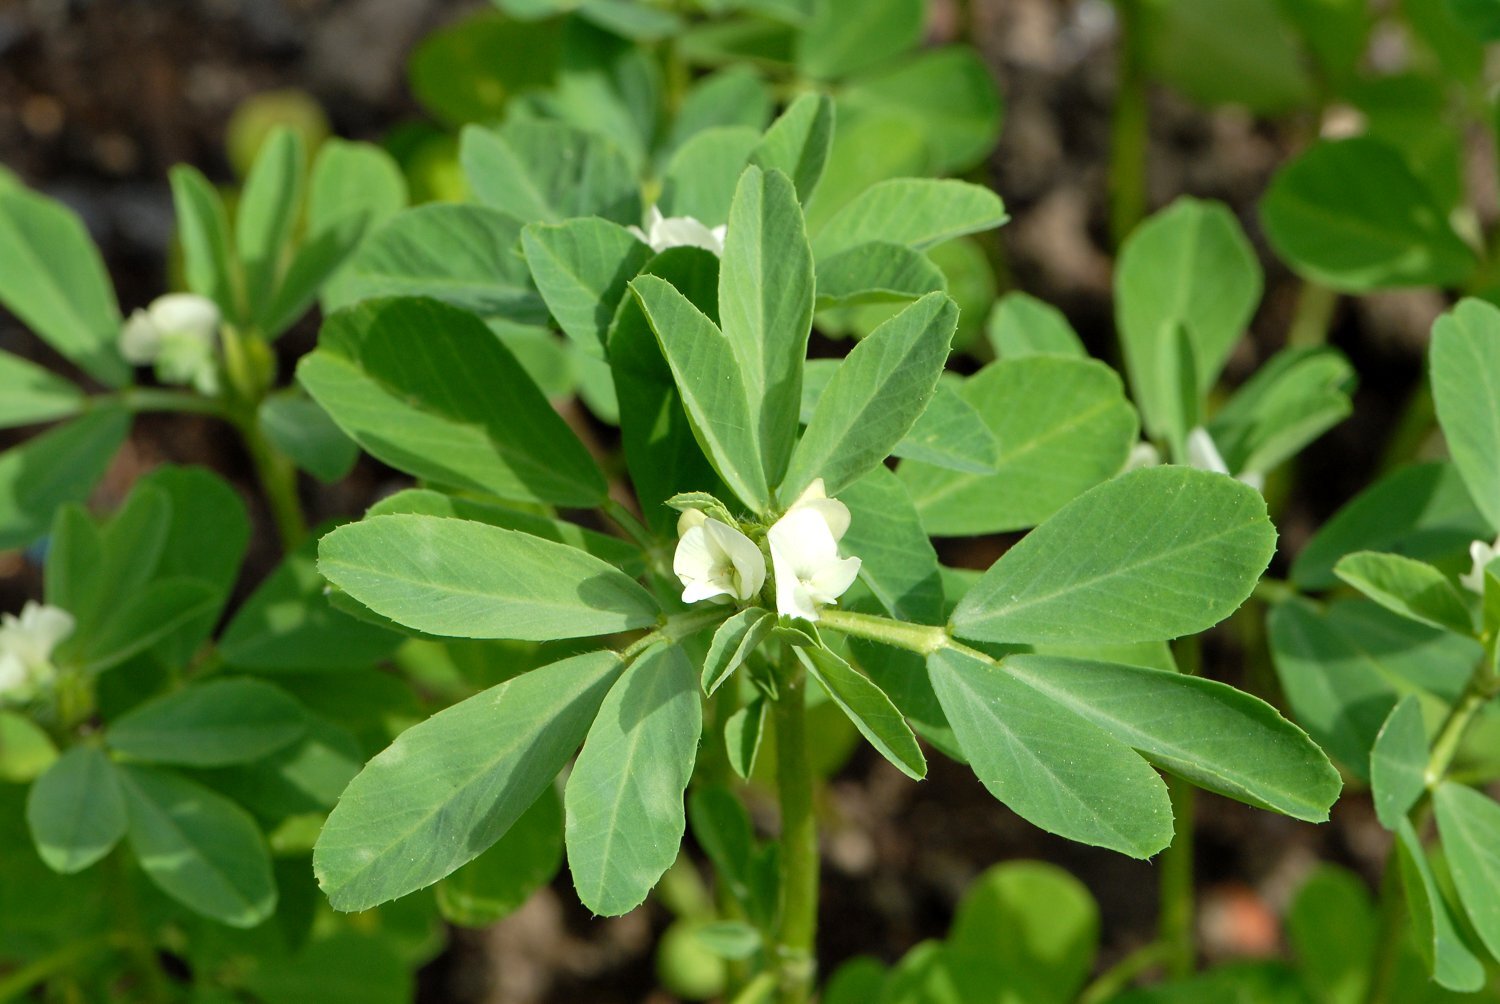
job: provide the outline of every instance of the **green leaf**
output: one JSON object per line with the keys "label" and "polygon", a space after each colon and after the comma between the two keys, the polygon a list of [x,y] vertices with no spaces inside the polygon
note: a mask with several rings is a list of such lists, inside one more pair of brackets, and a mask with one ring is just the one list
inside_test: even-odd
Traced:
{"label": "green leaf", "polygon": [[[1150,434],[1175,441],[1188,431],[1177,402],[1185,384],[1202,396],[1213,386],[1235,344],[1240,340],[1260,298],[1263,282],[1259,261],[1234,216],[1221,204],[1182,197],[1134,230],[1122,248],[1115,275],[1116,317],[1133,394]],[[1185,335],[1194,366],[1192,379],[1180,371],[1179,331]]]}
{"label": "green leaf", "polygon": [[943,293],[932,293],[915,302],[859,343],[843,361],[821,395],[803,438],[798,442],[779,492],[784,499],[796,498],[815,478],[822,477],[831,496],[880,465],[897,443],[905,437],[932,398],[945,363],[957,320],[957,306]]}
{"label": "green leaf", "polygon": [[130,428],[130,415],[120,408],[101,408],[67,424],[45,432],[0,454],[0,551],[26,545],[46,532],[54,513],[67,503],[80,503],[89,497]]}
{"label": "green leaf", "polygon": [[653,275],[642,275],[629,284],[655,335],[671,371],[697,440],[720,476],[742,501],[759,512],[769,508],[769,492],[745,377],[733,347],[712,321],[669,283]]}
{"label": "green leaf", "polygon": [[96,745],[78,745],[67,751],[32,786],[25,805],[27,822],[41,859],[54,871],[65,874],[77,873],[103,858],[126,833],[125,801],[116,767]]}
{"label": "green leaf", "polygon": [[1137,420],[1124,395],[1119,377],[1106,364],[1093,360],[1038,356],[995,362],[963,382],[959,395],[981,416],[1000,449],[991,473],[977,474],[908,461],[897,470],[929,533],[941,536],[966,535],[1022,529],[1045,520],[1077,496],[1120,471],[1137,437]]}
{"label": "green leaf", "polygon": [[748,608],[738,612],[720,624],[716,630],[704,661],[701,676],[701,686],[706,696],[711,696],[746,660],[777,623],[774,616],[759,608]]}
{"label": "green leaf", "polygon": [[1494,531],[1475,507],[1456,468],[1450,463],[1429,463],[1401,468],[1363,491],[1325,523],[1303,549],[1292,566],[1292,581],[1303,590],[1324,590],[1337,584],[1334,567],[1343,556],[1361,550],[1388,552],[1430,562],[1461,554],[1467,571],[1467,545],[1473,540],[1487,537]]}
{"label": "green leaf", "polygon": [[[665,145],[665,152],[674,153],[690,140],[709,130],[735,129],[754,132],[756,138],[751,146],[759,142],[759,137],[772,117],[773,101],[767,81],[755,67],[747,65],[732,65],[695,80],[685,94],[671,125],[670,135]],[[743,158],[733,174],[736,179],[745,162]]]}
{"label": "green leaf", "polygon": [[974,49],[963,44],[921,51],[893,65],[879,66],[847,82],[838,95],[839,122],[872,112],[925,141],[929,174],[961,174],[978,165],[994,150],[1001,132],[1001,101],[993,74]]}
{"label": "green leaf", "polygon": [[1336,866],[1320,863],[1301,886],[1286,915],[1286,935],[1298,967],[1315,1000],[1327,1004],[1363,1004],[1379,934],[1375,908],[1367,885],[1360,876]]}
{"label": "green leaf", "polygon": [[860,578],[890,615],[902,620],[933,624],[941,622],[944,612],[943,592],[937,555],[902,484],[890,471],[879,467],[841,491],[840,498],[851,511],[851,522],[842,540],[844,551],[861,556]]}
{"label": "green leaf", "polygon": [[36,424],[74,415],[83,409],[86,398],[76,386],[32,362],[6,352],[0,352],[0,429]]}
{"label": "green leaf", "polygon": [[212,680],[164,695],[140,705],[110,725],[104,740],[115,751],[145,762],[201,767],[214,767],[257,760],[297,741],[307,732],[307,717],[300,705],[279,688],[251,678]]}
{"label": "green leaf", "polygon": [[1371,748],[1391,709],[1404,693],[1418,693],[1435,716],[1458,699],[1482,650],[1474,640],[1433,629],[1395,615],[1366,600],[1340,600],[1321,608],[1299,599],[1274,606],[1268,623],[1272,653],[1280,682],[1298,722],[1354,775],[1368,777]]}
{"label": "green leaf", "polygon": [[999,444],[980,412],[946,382],[940,381],[931,402],[906,436],[893,449],[893,455],[912,461],[971,474],[987,474],[994,471],[999,461]]}
{"label": "green leaf", "polygon": [[1413,938],[1429,973],[1437,983],[1447,989],[1469,994],[1482,989],[1486,979],[1483,964],[1467,943],[1442,893],[1418,836],[1409,820],[1402,820],[1397,831],[1397,840],[1393,851],[1396,855],[1408,903]]}
{"label": "green leaf", "polygon": [[246,300],[255,321],[264,323],[268,318],[273,296],[279,284],[293,228],[301,208],[306,155],[300,134],[293,129],[282,127],[273,132],[261,148],[247,179],[237,208],[234,228],[237,253],[243,268]]}
{"label": "green leaf", "polygon": [[221,194],[197,169],[189,165],[177,165],[170,170],[169,176],[177,222],[177,234],[182,250],[184,272],[189,290],[216,302],[224,318],[241,323],[246,320],[241,286],[243,277],[236,253],[231,243],[228,213]]}
{"label": "green leaf", "polygon": [[335,138],[321,144],[311,173],[306,231],[286,268],[274,301],[264,314],[263,328],[268,337],[278,337],[305,313],[367,235],[407,206],[407,184],[397,164],[381,149],[368,144],[346,142]]}
{"label": "green leaf", "polygon": [[1002,359],[1012,359],[1035,355],[1057,355],[1076,358],[1088,358],[1087,353],[1079,337],[1060,310],[1024,292],[1013,291],[1002,297],[989,315],[986,329],[988,338],[997,356]]}
{"label": "green leaf", "polygon": [[1433,328],[1430,355],[1432,390],[1437,415],[1454,462],[1474,502],[1493,528],[1500,528],[1500,309],[1486,302],[1468,297],[1436,321]]}
{"label": "green leaf", "polygon": [[798,68],[809,76],[820,79],[833,79],[872,66],[916,46],[921,39],[926,13],[926,5],[919,0],[827,0],[816,5],[813,17],[799,37],[796,58]]}
{"label": "green leaf", "polygon": [[522,533],[467,520],[415,515],[382,515],[337,528],[320,540],[318,568],[333,584],[375,612],[411,628],[445,637],[547,640],[614,633],[655,624],[658,608],[649,593],[614,567],[580,550]]}
{"label": "green leaf", "polygon": [[212,616],[222,606],[223,598],[209,583],[183,576],[176,576],[157,580],[123,601],[95,633],[79,640],[79,661],[84,671],[91,674],[101,673],[171,637],[178,631]]}
{"label": "green leaf", "polygon": [[[796,433],[801,391],[801,374],[810,332],[815,289],[812,255],[807,243],[802,214],[792,183],[784,173],[749,167],[741,177],[732,204],[720,271],[718,303],[722,330],[738,366],[754,420],[751,434],[758,445],[765,482],[778,485],[786,470]],[[756,499],[743,499],[754,506]]]}
{"label": "green leaf", "polygon": [[298,938],[296,953],[286,957],[275,949],[241,957],[255,964],[242,978],[245,989],[237,992],[223,991],[224,997],[211,997],[201,989],[192,999],[193,1004],[235,1004],[246,990],[264,1004],[295,1004],[306,1001],[317,1001],[321,1004],[411,1004],[416,997],[415,978],[411,963],[403,959],[402,931],[391,929],[400,921],[388,916],[373,917],[370,928],[334,927],[325,933],[321,924],[304,947]]}
{"label": "green leaf", "polygon": [[[559,119],[589,133],[606,137],[624,154],[631,168],[631,186],[639,185],[637,175],[658,132],[657,117],[665,103],[661,91],[660,70],[648,50],[612,32],[600,30],[579,17],[563,21],[562,69],[554,89],[526,96],[536,112],[546,119]],[[543,171],[554,169],[544,161]],[[630,222],[639,217],[638,208]]]}
{"label": "green leaf", "polygon": [[324,326],[318,349],[302,359],[297,379],[347,434],[379,460],[434,482],[519,500],[578,506],[595,506],[604,499],[607,485],[590,455],[500,341],[472,315],[430,300],[394,299],[367,303],[335,314]]}
{"label": "green leaf", "polygon": [[516,120],[497,130],[475,125],[466,126],[460,137],[462,165],[477,200],[514,217],[524,224],[536,222],[558,223],[579,217],[597,216],[623,224],[636,224],[641,218],[639,183],[624,155],[606,138],[559,122]]}
{"label": "green leaf", "polygon": [[273,394],[265,398],[257,411],[256,420],[266,438],[300,468],[312,474],[325,484],[337,483],[350,473],[359,457],[359,449],[356,443],[346,436],[317,402],[294,390],[289,392]]}
{"label": "green leaf", "polygon": [[545,324],[546,307],[533,287],[519,247],[522,224],[510,215],[479,205],[428,204],[399,213],[366,239],[322,297],[325,313],[374,297],[427,296],[484,317],[502,317],[515,324]]}
{"label": "green leaf", "polygon": [[769,702],[763,698],[758,698],[734,712],[726,722],[724,732],[728,760],[731,767],[740,778],[748,781],[753,775],[756,760],[769,715]]}
{"label": "green leaf", "polygon": [[351,223],[364,232],[384,222],[406,207],[408,200],[407,184],[400,167],[384,149],[369,143],[352,142],[334,137],[325,141],[319,146],[310,177],[307,207],[307,227],[309,235],[318,235]]}
{"label": "green leaf", "polygon": [[1002,987],[1026,1004],[1072,1004],[1089,976],[1098,947],[1100,922],[1099,909],[1086,886],[1063,869],[1043,862],[1019,861],[992,866],[971,882],[960,900],[945,947],[945,964],[964,1001],[989,999],[991,988]]}
{"label": "green leaf", "polygon": [[562,37],[561,24],[555,20],[532,24],[503,17],[494,11],[469,16],[426,36],[413,52],[409,65],[410,85],[414,97],[435,116],[451,125],[496,120],[505,114],[508,102],[515,96],[533,88],[552,85],[559,69]]}
{"label": "green leaf", "polygon": [[[633,295],[624,300],[610,329],[608,354],[620,412],[622,446],[635,493],[649,526],[661,537],[674,536],[677,515],[663,503],[681,491],[700,490],[720,494],[721,480],[700,448],[673,375],[639,300]],[[675,248],[661,254],[648,263],[646,271],[667,280],[712,320],[717,314],[718,258],[710,252],[695,248]]]}
{"label": "green leaf", "polygon": [[98,250],[76,214],[59,203],[19,187],[0,189],[0,302],[58,352],[107,385],[118,387],[128,382],[131,370],[115,348],[122,324],[117,301]]}
{"label": "green leaf", "polygon": [[1462,282],[1475,268],[1475,253],[1453,232],[1439,203],[1412,173],[1398,152],[1378,139],[1360,137],[1317,143],[1280,169],[1260,203],[1260,216],[1271,245],[1301,276],[1349,292],[1414,285],[1452,286]]}
{"label": "green leaf", "polygon": [[1307,735],[1259,699],[1218,682],[1172,672],[1082,659],[1023,654],[1006,657],[1000,668],[1142,754],[1157,767],[1190,780],[1197,785],[1244,802],[1307,821],[1324,822],[1342,784],[1337,771]]}
{"label": "green leaf", "polygon": [[26,716],[16,711],[0,710],[0,781],[15,784],[29,783],[47,771],[60,755],[52,740],[43,729]]}
{"label": "green leaf", "polygon": [[1434,792],[1433,805],[1457,896],[1481,940],[1492,956],[1500,958],[1500,805],[1480,791],[1452,782],[1445,782]]}
{"label": "green leaf", "polygon": [[1269,472],[1352,412],[1349,395],[1356,381],[1352,367],[1337,349],[1287,349],[1270,358],[1230,399],[1208,424],[1209,433],[1231,472]]}
{"label": "green leaf", "polygon": [[1003,555],[960,602],[950,623],[959,637],[1006,643],[1112,643],[1169,639],[1202,631],[1228,616],[1247,598],[1274,551],[1276,535],[1259,492],[1225,476],[1183,467],[1160,467],[1132,472],[1099,486],[1070,503]]}
{"label": "green leaf", "polygon": [[251,817],[236,805],[209,790],[172,774],[147,767],[127,765],[118,768],[129,819],[130,847],[149,878],[168,895],[197,912],[234,928],[254,927],[273,913],[278,898],[267,848]]}
{"label": "green leaf", "polygon": [[873,241],[850,248],[828,257],[817,268],[817,309],[826,310],[877,303],[899,302],[916,299],[928,293],[945,291],[948,284],[943,272],[924,255],[905,246],[887,242]]}
{"label": "green leaf", "polygon": [[1395,831],[1425,790],[1428,747],[1420,700],[1413,694],[1408,694],[1395,705],[1375,739],[1371,750],[1369,771],[1374,804],[1380,822],[1387,830]]}
{"label": "green leaf", "polygon": [[347,788],[320,835],[314,854],[314,868],[332,906],[339,911],[361,911],[430,885],[481,854],[505,834],[547,788],[577,748],[622,666],[614,652],[593,652],[533,670],[450,707],[402,733],[389,748],[371,760]]}
{"label": "green leaf", "polygon": [[827,95],[816,93],[804,93],[791,103],[766,131],[759,143],[749,154],[748,162],[767,172],[777,170],[785,174],[793,183],[798,200],[805,205],[810,200],[824,169],[831,146],[833,131],[833,103]]}
{"label": "green leaf", "polygon": [[627,282],[638,274],[653,255],[651,248],[620,226],[598,218],[586,218],[553,225],[534,223],[524,229],[521,237],[531,275],[557,324],[577,345],[595,354],[600,354],[616,311],[627,293]]}
{"label": "green leaf", "polygon": [[[628,541],[569,522],[425,489],[406,489],[381,499],[367,510],[366,516],[407,513],[465,519],[517,531],[582,550],[621,569],[634,578],[645,572],[643,556],[638,548]],[[309,580],[320,580],[314,571]]]}
{"label": "green leaf", "polygon": [[658,207],[667,216],[689,216],[710,227],[726,223],[739,178],[762,137],[758,130],[742,126],[727,126],[707,129],[691,137],[675,151],[664,173]]}
{"label": "green leaf", "polygon": [[816,231],[813,245],[819,261],[869,241],[882,241],[906,246],[922,251],[964,235],[985,231],[1002,225],[1008,218],[1000,198],[988,189],[962,181],[909,178],[900,178],[875,183],[848,202],[821,228]]}
{"label": "green leaf", "polygon": [[1142,9],[1139,22],[1145,61],[1152,76],[1162,80],[1199,103],[1243,105],[1257,112],[1275,113],[1298,107],[1312,99],[1312,86],[1294,35],[1275,0],[1220,0],[1211,7],[1188,0],[1162,0]]}
{"label": "green leaf", "polygon": [[1396,555],[1365,551],[1344,556],[1335,567],[1335,574],[1343,581],[1393,612],[1421,623],[1466,635],[1472,634],[1474,630],[1471,616],[1464,600],[1452,582],[1437,569],[1426,563]]}
{"label": "green leaf", "polygon": [[490,848],[440,881],[436,887],[437,902],[443,917],[451,923],[467,927],[486,927],[514,912],[538,889],[550,882],[560,869],[563,858],[563,813],[561,799],[554,788],[546,788],[537,799]]}
{"label": "green leaf", "polygon": [[1139,858],[1147,858],[1169,845],[1173,833],[1171,808],[1164,783],[1144,760],[1108,733],[1040,694],[987,659],[947,647],[929,657],[928,665],[935,691],[962,748],[979,779],[996,798],[1033,824],[1065,838],[1112,849]]}
{"label": "green leaf", "polygon": [[683,795],[692,772],[702,729],[701,701],[694,667],[679,647],[659,643],[637,658],[610,691],[593,722],[565,789],[567,859],[581,902],[596,914],[618,917],[638,906],[678,856],[685,827]]}
{"label": "green leaf", "polygon": [[915,737],[899,711],[879,687],[829,649],[816,647],[798,647],[795,651],[810,675],[849,718],[877,751],[906,775],[920,781],[927,774],[927,764]]}

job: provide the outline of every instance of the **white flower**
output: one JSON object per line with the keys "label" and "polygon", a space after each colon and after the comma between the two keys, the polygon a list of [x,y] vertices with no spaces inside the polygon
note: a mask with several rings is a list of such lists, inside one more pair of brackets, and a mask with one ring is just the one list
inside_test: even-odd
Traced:
{"label": "white flower", "polygon": [[707,250],[718,256],[722,256],[727,225],[720,225],[711,229],[693,217],[664,217],[657,207],[653,206],[647,212],[644,231],[641,227],[631,226],[626,229],[658,253],[674,247],[695,247]]}
{"label": "white flower", "polygon": [[1145,441],[1140,441],[1132,449],[1126,460],[1124,471],[1129,472],[1134,470],[1159,466],[1162,462],[1160,453],[1152,443]]}
{"label": "white flower", "polygon": [[202,393],[213,394],[218,391],[218,372],[215,355],[220,316],[218,308],[210,299],[192,294],[176,293],[159,297],[146,308],[134,311],[122,328],[119,343],[121,353],[126,360],[137,365],[154,365],[158,378],[167,383],[191,385]]}
{"label": "white flower", "polygon": [[[1229,475],[1231,472],[1207,430],[1202,425],[1190,430],[1185,443],[1186,458],[1189,466],[1202,470]],[[1239,474],[1237,479],[1260,492],[1264,486],[1264,476],[1259,472],[1250,471]]]}
{"label": "white flower", "polygon": [[823,479],[817,479],[767,532],[776,583],[777,613],[816,621],[819,606],[836,602],[854,581],[861,566],[860,558],[840,558],[837,545],[850,524],[849,509],[842,503],[826,497]]}
{"label": "white flower", "polygon": [[697,513],[697,519],[685,512],[678,525],[684,529],[674,556],[673,569],[683,584],[682,602],[692,603],[711,598],[726,597],[741,601],[752,599],[763,586],[766,573],[764,557],[754,542],[738,529]]}
{"label": "white flower", "polygon": [[75,622],[73,616],[59,608],[27,601],[19,616],[7,613],[0,616],[0,698],[10,696],[26,700],[34,688],[49,682],[55,671],[50,660],[55,646],[73,633]]}
{"label": "white flower", "polygon": [[1500,554],[1500,537],[1493,543],[1487,543],[1481,540],[1475,540],[1470,545],[1469,551],[1472,561],[1472,567],[1469,573],[1460,576],[1459,580],[1461,585],[1482,597],[1484,593],[1485,567]]}

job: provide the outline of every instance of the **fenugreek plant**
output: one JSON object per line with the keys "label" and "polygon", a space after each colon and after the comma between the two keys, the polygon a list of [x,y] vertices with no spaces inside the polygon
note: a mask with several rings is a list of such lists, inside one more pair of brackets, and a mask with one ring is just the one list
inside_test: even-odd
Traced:
{"label": "fenugreek plant", "polygon": [[[817,197],[815,160],[793,156],[789,175],[764,153],[737,175],[722,237],[686,219],[673,225],[693,245],[654,250],[619,223],[596,217],[527,225],[520,239],[547,310],[574,339],[592,339],[614,379],[628,467],[644,522],[613,497],[585,447],[526,381],[516,361],[471,314],[428,300],[377,297],[333,315],[298,377],[339,425],[367,450],[432,486],[392,497],[320,540],[318,567],[349,604],[428,636],[563,642],[558,659],[477,694],[405,732],[349,785],[319,837],[314,867],[335,908],[358,911],[463,875],[508,841],[566,772],[561,824],[572,881],[584,905],[606,916],[636,908],[676,860],[689,818],[714,864],[728,916],[711,939],[738,962],[737,992],[747,999],[806,1000],[814,984],[818,855],[807,719],[812,705],[831,702],[890,763],[916,780],[927,772],[914,724],[938,749],[965,760],[994,795],[1030,821],[1064,836],[1146,858],[1172,842],[1172,808],[1157,767],[1215,791],[1300,818],[1323,819],[1340,780],[1316,746],[1262,702],[1219,683],[1140,664],[1167,639],[1203,630],[1230,614],[1253,588],[1276,542],[1259,492],[1222,474],[1171,465],[1120,473],[1137,443],[1137,420],[1110,370],[1086,358],[1022,353],[981,375],[1018,418],[1063,434],[1031,434],[1048,476],[997,480],[1007,435],[989,459],[972,458],[988,429],[964,396],[938,392],[958,313],[943,291],[901,296],[877,263],[1003,219],[993,196],[957,182],[887,182],[809,234],[800,202]],[[982,576],[944,575],[907,486],[951,498],[954,517],[1035,528]],[[832,367],[809,365],[805,351],[815,311],[831,286],[847,297],[911,300]],[[782,824],[774,842],[757,842],[723,785],[772,756]],[[628,531],[631,548],[507,508],[507,502],[596,509]]]}

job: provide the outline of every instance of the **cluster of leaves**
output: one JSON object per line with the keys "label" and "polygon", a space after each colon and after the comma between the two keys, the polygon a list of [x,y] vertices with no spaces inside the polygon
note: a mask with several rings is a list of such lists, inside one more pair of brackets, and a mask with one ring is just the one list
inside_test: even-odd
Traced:
{"label": "cluster of leaves", "polygon": [[[1228,0],[1210,7],[1190,0],[1122,3],[1137,40],[1143,72],[1202,102],[1243,106],[1259,114],[1296,120],[1325,133],[1280,168],[1260,204],[1261,221],[1273,250],[1303,278],[1339,291],[1354,293],[1393,287],[1432,285],[1486,291],[1496,284],[1491,265],[1480,252],[1479,218],[1465,189],[1466,136],[1473,128],[1491,126],[1483,72],[1487,44],[1500,38],[1500,24],[1490,3],[1453,0],[1380,6],[1357,0]],[[1401,40],[1400,47],[1371,56],[1381,37]]]}
{"label": "cluster of leaves", "polygon": [[235,490],[201,469],[163,467],[140,479],[115,515],[100,522],[72,503],[59,511],[50,533],[45,572],[46,600],[76,617],[76,631],[52,656],[58,671],[58,698],[30,714],[0,710],[0,769],[6,867],[0,870],[0,938],[10,958],[47,957],[61,947],[93,947],[92,955],[67,959],[78,987],[90,999],[109,1000],[118,972],[107,963],[110,946],[156,951],[155,931],[176,930],[197,992],[249,991],[265,1002],[319,999],[335,987],[378,1002],[410,999],[408,971],[442,946],[433,903],[410,902],[365,926],[352,925],[319,904],[308,855],[323,817],[368,755],[388,738],[388,709],[349,698],[358,689],[388,692],[395,682],[369,668],[394,652],[402,637],[339,612],[328,605],[309,547],[292,552],[217,631],[249,541],[250,522]]}
{"label": "cluster of leaves", "polygon": [[[1438,984],[1470,993],[1485,986],[1484,954],[1500,948],[1492,907],[1497,889],[1492,848],[1500,834],[1500,806],[1476,788],[1500,775],[1491,747],[1496,723],[1490,700],[1500,687],[1495,664],[1499,571],[1486,544],[1500,528],[1500,391],[1500,311],[1484,301],[1464,300],[1435,324],[1430,353],[1431,388],[1452,459],[1400,468],[1374,484],[1332,518],[1292,565],[1292,584],[1298,591],[1273,608],[1269,625],[1273,656],[1291,707],[1310,732],[1356,776],[1370,784],[1379,820],[1396,838],[1395,856],[1422,958]],[[1420,834],[1425,820],[1435,815],[1442,847],[1424,847]],[[1360,595],[1316,599],[1316,594],[1343,585]]]}

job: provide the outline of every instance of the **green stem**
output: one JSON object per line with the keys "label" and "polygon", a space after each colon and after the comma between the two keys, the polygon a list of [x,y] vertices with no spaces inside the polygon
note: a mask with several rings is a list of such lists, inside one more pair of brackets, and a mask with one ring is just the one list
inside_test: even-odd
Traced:
{"label": "green stem", "polygon": [[[1168,776],[1167,783],[1175,827],[1174,840],[1162,855],[1159,890],[1160,902],[1157,940],[1163,945],[1166,967],[1171,978],[1182,979],[1191,976],[1195,969],[1194,918],[1195,908],[1194,865],[1194,818],[1195,790],[1190,783],[1176,776]],[[1201,648],[1197,636],[1190,636],[1177,644],[1175,652],[1180,671],[1185,675],[1196,676],[1201,673]]]}
{"label": "green stem", "polygon": [[1500,682],[1491,668],[1491,658],[1488,650],[1472,676],[1464,692],[1446,719],[1431,750],[1424,778],[1427,788],[1432,791],[1446,778],[1465,735],[1482,708],[1492,700],[1500,689]]}
{"label": "green stem", "polygon": [[1409,461],[1415,457],[1430,434],[1436,417],[1434,402],[1428,382],[1423,379],[1412,392],[1401,414],[1382,459],[1379,473],[1384,474]]}
{"label": "green stem", "polygon": [[637,639],[619,652],[622,659],[629,661],[656,642],[679,640],[724,620],[734,613],[734,609],[726,605],[712,609],[694,610],[667,617],[660,626]]}
{"label": "green stem", "polygon": [[776,973],[766,972],[759,975],[748,983],[737,995],[732,998],[732,1004],[770,1004],[777,989]]}
{"label": "green stem", "polygon": [[92,955],[114,946],[118,939],[112,936],[69,942],[54,952],[17,969],[0,979],[0,1003],[18,1000],[51,977],[72,969]]}
{"label": "green stem", "polygon": [[1326,286],[1310,281],[1304,281],[1299,294],[1296,309],[1287,335],[1287,346],[1291,348],[1313,347],[1325,344],[1338,302],[1339,294]]}
{"label": "green stem", "polygon": [[656,542],[649,530],[623,504],[611,497],[607,497],[600,507],[602,512],[640,548],[649,553],[655,548]]}
{"label": "green stem", "polygon": [[1389,994],[1406,931],[1404,899],[1395,850],[1393,849],[1387,860],[1381,884],[1378,940],[1375,953],[1369,968],[1370,981],[1365,989],[1364,1004],[1391,1004]]}
{"label": "green stem", "polygon": [[1119,35],[1117,59],[1117,91],[1112,120],[1111,152],[1109,172],[1110,214],[1111,236],[1117,250],[1146,213],[1146,164],[1149,145],[1148,107],[1143,52],[1144,34],[1141,29],[1139,0],[1117,0],[1116,5],[1119,17]]}
{"label": "green stem", "polygon": [[1077,1000],[1077,1004],[1102,1004],[1115,998],[1140,976],[1164,961],[1167,950],[1165,945],[1155,941],[1136,949],[1100,975],[1085,988]]}
{"label": "green stem", "polygon": [[1194,815],[1195,790],[1190,783],[1176,776],[1166,778],[1175,824],[1174,840],[1162,855],[1160,881],[1160,911],[1157,936],[1163,947],[1163,960],[1171,977],[1179,980],[1191,976],[1195,968],[1194,921],[1195,894],[1194,885]]}
{"label": "green stem", "polygon": [[820,619],[823,625],[834,630],[905,649],[924,655],[929,655],[945,647],[956,647],[945,628],[900,622],[883,617],[832,608],[821,611]]}
{"label": "green stem", "polygon": [[89,408],[119,406],[134,413],[151,412],[167,412],[200,414],[228,419],[227,409],[219,399],[193,393],[156,388],[130,387],[113,393],[97,395],[89,400]]}
{"label": "green stem", "polygon": [[775,952],[780,1004],[804,1004],[810,997],[816,969],[815,944],[819,885],[819,858],[816,821],[813,805],[813,778],[806,745],[805,678],[799,666],[784,681],[781,694],[774,706],[777,764],[777,783],[782,818],[781,837],[781,917]]}
{"label": "green stem", "polygon": [[307,533],[307,528],[298,494],[296,469],[289,459],[272,447],[261,431],[259,424],[253,414],[236,422],[262,487],[285,550],[289,552],[301,544]]}

